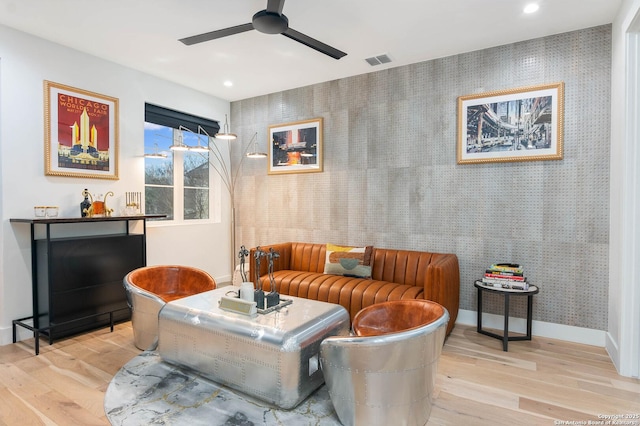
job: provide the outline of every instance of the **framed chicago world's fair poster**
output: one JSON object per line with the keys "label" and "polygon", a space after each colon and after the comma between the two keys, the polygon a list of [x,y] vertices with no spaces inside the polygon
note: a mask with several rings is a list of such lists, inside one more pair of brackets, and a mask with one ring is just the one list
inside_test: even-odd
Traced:
{"label": "framed chicago world's fair poster", "polygon": [[457,164],[549,160],[558,160],[563,158],[563,133],[564,83],[554,83],[464,96],[458,97],[458,125]]}
{"label": "framed chicago world's fair poster", "polygon": [[44,80],[45,152],[45,175],[56,176],[118,180],[118,99],[108,96]]}

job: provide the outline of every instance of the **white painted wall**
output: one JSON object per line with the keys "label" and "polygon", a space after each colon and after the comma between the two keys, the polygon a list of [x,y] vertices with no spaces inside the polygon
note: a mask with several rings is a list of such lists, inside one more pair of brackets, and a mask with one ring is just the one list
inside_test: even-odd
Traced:
{"label": "white painted wall", "polygon": [[612,27],[612,109],[610,165],[610,238],[609,297],[608,304],[609,320],[606,347],[620,374],[637,378],[640,374],[640,267],[638,260],[640,253],[640,178],[639,174],[640,166],[640,133],[637,122],[637,115],[640,110],[640,39],[640,0],[624,0],[618,15]]}
{"label": "white painted wall", "polygon": [[[228,102],[97,58],[5,27],[0,26],[0,215],[2,222],[0,229],[0,346],[11,342],[11,320],[32,314],[29,226],[24,224],[9,224],[9,218],[32,217],[34,205],[59,205],[61,216],[78,217],[82,188],[88,188],[93,193],[105,193],[110,190],[115,193],[114,204],[121,205],[124,191],[144,191],[143,129],[145,101],[220,121],[230,111]],[[43,79],[119,98],[120,116],[119,181],[44,176],[44,156]],[[228,193],[222,195],[221,223],[177,226],[148,226],[148,264],[170,263],[185,264],[205,269],[219,281],[230,280]]]}

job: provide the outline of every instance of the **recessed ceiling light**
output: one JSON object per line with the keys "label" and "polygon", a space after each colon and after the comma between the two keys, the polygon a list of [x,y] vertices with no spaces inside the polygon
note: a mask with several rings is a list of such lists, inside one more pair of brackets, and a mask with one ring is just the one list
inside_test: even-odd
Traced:
{"label": "recessed ceiling light", "polygon": [[535,12],[538,11],[539,7],[539,5],[535,3],[531,3],[531,4],[526,5],[524,9],[524,13],[530,14]]}
{"label": "recessed ceiling light", "polygon": [[223,86],[229,87],[233,86],[233,82],[229,81],[225,81],[223,84],[225,85]]}

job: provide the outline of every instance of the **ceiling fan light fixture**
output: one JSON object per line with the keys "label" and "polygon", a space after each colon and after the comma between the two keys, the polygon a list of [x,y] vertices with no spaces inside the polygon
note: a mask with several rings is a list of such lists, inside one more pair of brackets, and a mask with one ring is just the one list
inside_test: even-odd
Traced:
{"label": "ceiling fan light fixture", "polygon": [[260,32],[268,34],[281,34],[289,28],[288,22],[288,18],[284,15],[279,14],[265,10],[262,10],[253,15],[252,22],[254,29]]}
{"label": "ceiling fan light fixture", "polygon": [[218,139],[229,140],[233,140],[237,139],[237,135],[229,132],[228,117],[226,113],[225,116],[225,123],[223,128],[224,130],[221,134],[220,132],[215,134],[214,137]]}

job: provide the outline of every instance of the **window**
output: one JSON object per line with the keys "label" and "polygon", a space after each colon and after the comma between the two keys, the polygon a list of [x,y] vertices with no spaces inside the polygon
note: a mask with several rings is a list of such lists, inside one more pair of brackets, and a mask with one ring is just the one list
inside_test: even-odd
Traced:
{"label": "window", "polygon": [[205,134],[197,134],[200,127],[210,134],[216,134],[219,128],[217,122],[146,104],[144,141],[145,153],[164,153],[166,158],[155,158],[145,157],[145,214],[166,214],[166,220],[178,221],[205,220],[211,218],[210,172],[208,152],[195,152],[187,150],[170,150],[171,145],[208,146],[210,138]]}
{"label": "window", "polygon": [[173,139],[173,129],[168,127],[145,122],[145,138],[144,136],[145,153],[162,153],[168,156],[165,158],[145,158],[145,214],[167,214],[166,220],[174,220],[174,161],[173,152],[169,148]]}

